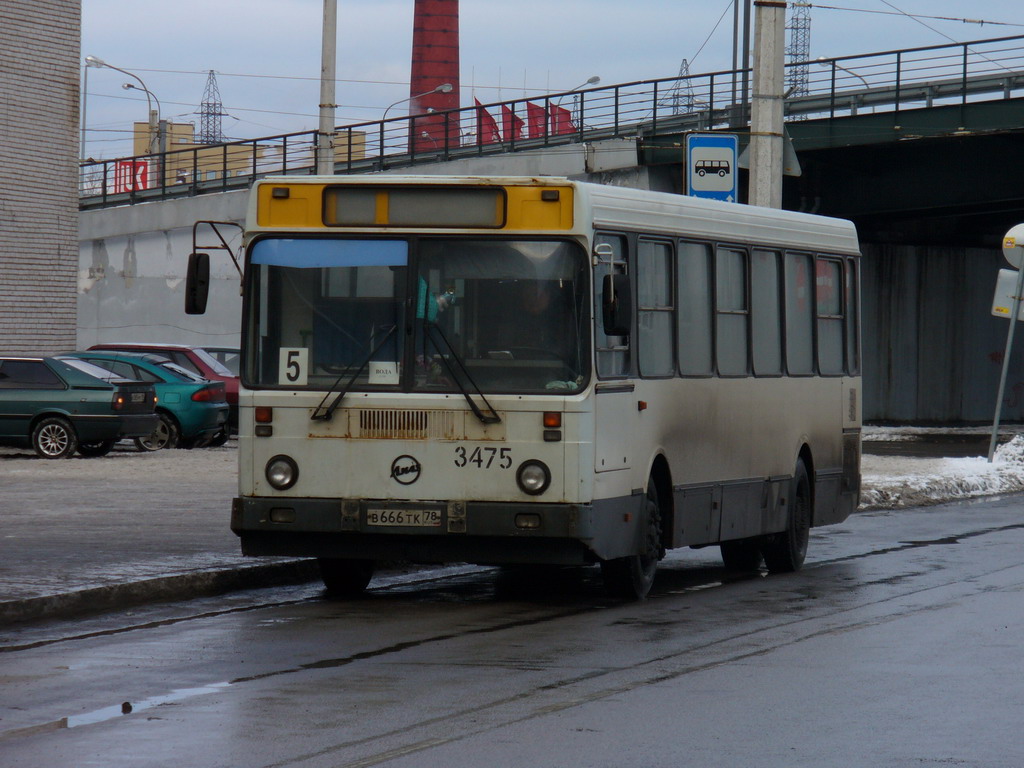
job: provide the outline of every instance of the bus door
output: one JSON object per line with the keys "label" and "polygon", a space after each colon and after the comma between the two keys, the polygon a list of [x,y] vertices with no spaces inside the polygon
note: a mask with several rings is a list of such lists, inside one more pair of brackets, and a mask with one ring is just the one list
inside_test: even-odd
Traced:
{"label": "bus door", "polygon": [[[599,381],[595,388],[595,471],[599,473],[631,468],[637,408],[633,382],[626,378],[631,370],[631,359],[629,321],[621,319],[628,315],[631,319],[631,296],[629,290],[621,290],[622,281],[628,273],[626,237],[620,235],[598,234],[595,239],[594,255],[595,327],[595,359]],[[619,324],[625,323],[626,327],[617,329],[609,327],[606,308],[613,299],[617,302],[620,315]],[[622,295],[614,296],[615,285],[619,285]]]}

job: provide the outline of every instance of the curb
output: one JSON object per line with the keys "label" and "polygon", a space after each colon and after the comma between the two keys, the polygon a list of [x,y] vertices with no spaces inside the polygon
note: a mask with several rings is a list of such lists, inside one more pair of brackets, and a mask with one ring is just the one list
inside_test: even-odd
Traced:
{"label": "curb", "polygon": [[52,595],[0,602],[0,626],[51,619],[62,619],[122,609],[148,603],[177,601],[250,589],[306,583],[319,579],[319,569],[315,559],[299,559],[283,562],[229,567],[148,579],[136,582],[90,588]]}

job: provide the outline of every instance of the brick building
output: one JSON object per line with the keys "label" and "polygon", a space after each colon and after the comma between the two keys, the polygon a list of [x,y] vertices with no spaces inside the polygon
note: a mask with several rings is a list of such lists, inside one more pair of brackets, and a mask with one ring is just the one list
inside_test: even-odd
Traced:
{"label": "brick building", "polygon": [[4,50],[4,73],[0,80],[0,353],[50,353],[75,348],[76,338],[78,249],[78,209],[77,176],[81,8],[80,0],[4,0],[0,5],[0,50]]}

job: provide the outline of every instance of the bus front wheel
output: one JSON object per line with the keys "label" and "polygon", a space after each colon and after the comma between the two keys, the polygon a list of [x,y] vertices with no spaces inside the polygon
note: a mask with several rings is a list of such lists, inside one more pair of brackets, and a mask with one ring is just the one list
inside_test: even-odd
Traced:
{"label": "bus front wheel", "polygon": [[328,593],[335,597],[354,597],[362,594],[372,577],[374,570],[374,562],[370,560],[318,558],[321,577]]}
{"label": "bus front wheel", "polygon": [[644,518],[641,522],[644,526],[643,551],[639,554],[609,560],[601,561],[602,575],[607,591],[614,596],[629,600],[642,600],[647,596],[653,584],[658,561],[664,554],[661,538],[662,532],[660,507],[657,489],[652,477],[648,483],[647,490],[644,501]]}
{"label": "bus front wheel", "polygon": [[761,549],[767,567],[770,572],[791,572],[799,570],[803,564],[807,553],[812,509],[812,500],[810,480],[804,461],[800,459],[797,463],[789,488],[787,527],[783,532],[766,536]]}

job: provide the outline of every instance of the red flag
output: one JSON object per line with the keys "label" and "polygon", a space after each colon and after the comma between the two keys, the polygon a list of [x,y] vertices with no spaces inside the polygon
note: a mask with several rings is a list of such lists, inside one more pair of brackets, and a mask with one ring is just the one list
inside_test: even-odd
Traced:
{"label": "red flag", "polygon": [[502,105],[502,121],[503,137],[505,141],[512,141],[524,138],[523,133],[524,123],[523,119],[515,115],[511,108],[506,105]]}
{"label": "red flag", "polygon": [[549,105],[549,111],[551,122],[551,132],[555,135],[572,133],[576,131],[576,127],[572,124],[572,115],[571,111],[556,104]]}
{"label": "red flag", "polygon": [[526,103],[528,120],[529,138],[540,138],[546,135],[547,116],[543,107],[529,102]]}
{"label": "red flag", "polygon": [[477,109],[477,144],[499,143],[501,139],[500,133],[496,122],[494,118],[480,103],[477,99],[474,99]]}

